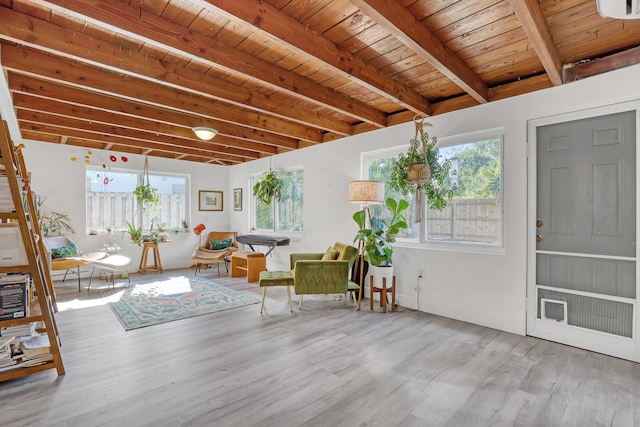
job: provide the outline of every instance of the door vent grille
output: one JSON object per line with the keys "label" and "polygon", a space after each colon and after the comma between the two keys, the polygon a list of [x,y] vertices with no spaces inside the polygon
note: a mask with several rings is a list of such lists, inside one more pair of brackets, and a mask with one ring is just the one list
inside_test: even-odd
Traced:
{"label": "door vent grille", "polygon": [[[545,307],[545,317],[549,319],[560,320],[561,323],[612,334],[625,337],[632,338],[633,328],[633,304],[585,296],[539,288],[538,291],[537,318],[542,320],[543,299],[552,301],[544,301]],[[562,303],[566,303],[566,311],[558,309]]]}

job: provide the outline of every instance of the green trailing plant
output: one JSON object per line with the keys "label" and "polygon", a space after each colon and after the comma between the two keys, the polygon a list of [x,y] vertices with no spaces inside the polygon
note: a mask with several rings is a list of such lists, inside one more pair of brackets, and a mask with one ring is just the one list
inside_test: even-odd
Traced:
{"label": "green trailing plant", "polygon": [[401,230],[408,228],[407,222],[403,212],[409,207],[409,203],[405,199],[396,200],[390,197],[385,200],[385,205],[389,214],[389,218],[384,218],[372,217],[370,220],[370,227],[367,229],[367,223],[369,211],[364,209],[354,213],[353,218],[359,228],[353,243],[362,242],[364,246],[365,259],[372,265],[376,266],[391,265],[393,256],[393,248],[392,244],[396,241],[397,236]]}
{"label": "green trailing plant", "polygon": [[133,193],[136,198],[136,202],[140,205],[145,213],[151,213],[154,217],[152,221],[156,220],[157,212],[159,208],[160,199],[160,195],[157,189],[151,186],[148,171],[148,157],[145,156],[143,182],[143,184],[139,185],[134,189]]}
{"label": "green trailing plant", "polygon": [[145,211],[151,208],[156,205],[160,202],[160,196],[157,189],[153,187],[148,183],[146,183],[136,187],[133,192],[136,198],[137,203],[141,205]]}
{"label": "green trailing plant", "polygon": [[[405,153],[401,153],[392,161],[389,186],[403,195],[414,193],[420,188],[427,197],[429,205],[432,209],[441,210],[445,208],[448,200],[452,199],[453,191],[449,185],[449,171],[452,163],[447,159],[443,159],[436,147],[437,137],[430,137],[428,133],[424,131],[424,127],[432,125],[419,120],[415,121],[416,129],[415,137],[410,142],[410,149]],[[428,164],[430,171],[430,177],[422,182],[416,182],[410,179],[410,170],[413,165],[423,165]]]}
{"label": "green trailing plant", "polygon": [[266,204],[271,204],[273,198],[280,202],[282,190],[284,186],[284,182],[275,171],[270,171],[256,182],[253,188],[253,195]]}

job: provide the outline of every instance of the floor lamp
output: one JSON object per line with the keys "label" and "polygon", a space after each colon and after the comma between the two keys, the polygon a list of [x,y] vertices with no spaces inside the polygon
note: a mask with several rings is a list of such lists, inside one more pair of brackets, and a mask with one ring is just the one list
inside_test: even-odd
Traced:
{"label": "floor lamp", "polygon": [[[350,203],[357,203],[362,205],[370,225],[371,217],[369,207],[372,204],[380,204],[384,203],[384,183],[376,181],[367,180],[351,181],[348,188],[348,199]],[[363,292],[364,278],[364,243],[361,239],[358,243],[358,251],[354,267],[354,271],[359,272],[359,292],[357,309],[360,310]]]}

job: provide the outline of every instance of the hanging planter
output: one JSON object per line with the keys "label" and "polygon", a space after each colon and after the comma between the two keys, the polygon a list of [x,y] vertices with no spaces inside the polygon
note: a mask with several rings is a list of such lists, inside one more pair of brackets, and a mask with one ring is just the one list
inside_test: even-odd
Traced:
{"label": "hanging planter", "polygon": [[160,196],[157,189],[151,186],[149,181],[148,166],[148,159],[145,155],[143,179],[143,183],[135,188],[133,192],[136,198],[137,203],[141,205],[144,211],[146,211],[156,206],[160,201]]}
{"label": "hanging planter", "polygon": [[150,220],[150,229],[148,235],[144,235],[142,225],[135,225],[135,217],[131,223],[127,222],[128,230],[126,231],[130,236],[132,242],[138,243],[145,241],[145,237],[158,233],[153,231],[154,224],[160,223],[159,222],[160,194],[156,188],[152,187],[149,181],[148,164],[148,159],[145,155],[143,178],[143,183],[135,188],[133,192],[137,203],[142,208],[144,212],[151,215]]}
{"label": "hanging planter", "polygon": [[253,195],[266,204],[270,204],[274,198],[280,202],[282,189],[284,185],[284,181],[280,179],[275,171],[270,171],[256,182],[253,188]]}
{"label": "hanging planter", "polygon": [[424,128],[432,124],[424,122],[424,117],[415,116],[414,120],[415,132],[414,138],[410,140],[409,150],[405,153],[400,153],[392,162],[389,186],[405,196],[411,193],[415,193],[414,204],[414,222],[420,222],[422,217],[421,209],[423,192],[427,197],[430,209],[443,210],[454,191],[449,186],[449,171],[452,163],[447,159],[443,159],[436,147],[437,137],[430,137]]}

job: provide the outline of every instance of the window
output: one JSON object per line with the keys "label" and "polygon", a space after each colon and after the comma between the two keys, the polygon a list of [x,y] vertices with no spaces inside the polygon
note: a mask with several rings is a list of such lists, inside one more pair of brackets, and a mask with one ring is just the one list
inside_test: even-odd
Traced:
{"label": "window", "polygon": [[[143,176],[142,172],[134,171],[114,171],[88,167],[86,171],[87,233],[97,232],[102,233],[109,229],[114,231],[127,230],[127,222],[143,225],[146,230],[151,227],[151,214],[143,212],[137,205],[135,197],[132,193],[137,185],[142,184]],[[157,189],[161,198],[159,216],[159,225],[168,230],[182,227],[182,222],[187,216],[187,177],[183,175],[150,175],[149,180],[151,186]]]}
{"label": "window", "polygon": [[[279,202],[274,199],[270,205],[258,200],[254,195],[253,199],[254,203],[253,228],[261,230],[284,231],[303,231],[303,169],[289,171],[283,172],[278,175],[284,182],[280,200]],[[251,188],[260,177],[258,176],[253,178]]]}
{"label": "window", "polygon": [[[503,210],[502,197],[502,131],[493,130],[457,137],[439,139],[438,147],[442,158],[451,160],[452,166],[449,179],[454,195],[443,211],[430,210],[426,201],[422,207],[426,220],[420,223],[414,221],[415,210],[413,194],[400,195],[388,186],[392,159],[399,153],[408,150],[406,146],[380,152],[368,153],[363,156],[366,178],[385,182],[385,197],[403,198],[411,204],[406,214],[410,228],[404,231],[399,237],[412,240],[484,244],[489,245],[502,245],[502,214]],[[372,215],[379,216],[384,214],[385,209],[381,206],[371,205]]]}

